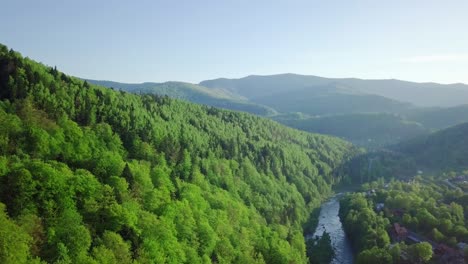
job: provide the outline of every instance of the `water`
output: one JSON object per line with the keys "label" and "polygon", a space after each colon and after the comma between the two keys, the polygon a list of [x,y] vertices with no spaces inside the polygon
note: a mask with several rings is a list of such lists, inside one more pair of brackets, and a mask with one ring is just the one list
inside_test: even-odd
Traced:
{"label": "water", "polygon": [[318,225],[313,235],[307,235],[305,239],[309,239],[316,236],[321,237],[324,231],[330,234],[331,239],[331,243],[335,253],[335,256],[331,263],[332,264],[352,264],[354,256],[351,248],[351,244],[345,234],[338,214],[340,206],[339,203],[339,195],[333,197],[322,205],[321,208]]}

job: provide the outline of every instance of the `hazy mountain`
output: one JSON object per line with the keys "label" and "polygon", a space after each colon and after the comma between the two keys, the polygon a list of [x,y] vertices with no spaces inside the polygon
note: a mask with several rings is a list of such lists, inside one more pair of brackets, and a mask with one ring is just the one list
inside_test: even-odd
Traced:
{"label": "hazy mountain", "polygon": [[332,135],[344,138],[358,145],[370,148],[375,148],[393,144],[436,131],[460,124],[468,121],[468,105],[461,105],[461,106],[445,108],[411,108],[398,114],[386,113],[358,113],[317,116],[308,115],[301,112],[293,112],[285,114],[281,114],[271,117],[275,120],[286,125],[305,131]]}
{"label": "hazy mountain", "polygon": [[[353,78],[329,78],[291,74],[280,74],[267,76],[257,76],[253,75],[238,79],[219,79],[203,81],[199,84],[212,89],[222,89],[247,98],[253,102],[271,107],[281,114],[272,118],[282,123],[302,130],[339,136],[360,145],[373,148],[395,143],[428,133],[432,131],[449,127],[468,120],[468,106],[457,106],[468,103],[468,85],[460,84],[447,85],[432,83],[419,83],[396,80],[365,80]],[[299,117],[292,114],[298,112]]]}
{"label": "hazy mountain", "polygon": [[460,105],[460,106],[445,108],[421,108],[413,109],[405,113],[406,118],[422,124],[427,128],[435,130],[447,128],[461,123],[468,122],[468,105]]}
{"label": "hazy mountain", "polygon": [[392,79],[386,80],[367,80],[352,78],[325,78],[321,77],[292,74],[278,74],[280,75],[258,76],[254,75],[238,79],[219,79],[203,81],[200,84],[206,87],[213,88],[223,88],[235,93],[246,97],[250,99],[256,99],[283,93],[306,89],[313,89],[320,86],[331,84],[340,84],[345,86],[350,90],[358,93],[373,94],[404,102],[408,102],[418,106],[438,106],[443,107],[454,106],[468,103],[468,85],[462,84],[454,84],[446,85],[434,83],[420,83],[396,80]]}
{"label": "hazy mountain", "polygon": [[182,82],[175,82],[155,83],[149,82],[134,84],[109,81],[87,80],[88,82],[129,92],[136,93],[145,93],[161,95],[166,95],[170,97],[190,101],[196,103],[233,110],[246,112],[266,116],[275,114],[275,111],[269,107],[253,103],[246,100],[245,97],[232,93],[230,91],[223,89],[210,89],[199,85]]}
{"label": "hazy mountain", "polygon": [[[434,131],[468,121],[468,105],[445,107],[443,106],[468,101],[468,89],[466,85],[445,85],[430,83],[417,83],[394,80],[381,80],[337,79],[289,74],[266,76],[250,76],[239,79],[219,79],[201,82],[199,85],[181,82],[151,83],[132,84],[104,81],[88,80],[88,82],[134,93],[148,93],[168,96],[197,103],[271,117],[277,121],[292,127],[307,131],[332,135],[344,138],[362,146],[374,148],[392,144]],[[416,105],[428,105],[432,107],[417,107]],[[301,113],[299,117],[290,113]]]}
{"label": "hazy mountain", "polygon": [[361,182],[379,179],[381,177],[389,179],[394,178],[413,178],[420,170],[425,174],[432,174],[436,175],[442,172],[453,171],[462,171],[468,169],[468,123],[465,123],[428,134],[415,137],[409,140],[406,140],[394,145],[364,153],[351,159],[345,167],[349,176],[355,181]]}
{"label": "hazy mountain", "polygon": [[415,160],[417,164],[427,168],[438,170],[449,169],[464,169],[468,168],[468,123],[465,123],[442,130],[436,132],[426,136],[420,137],[414,139],[400,144],[393,148],[393,149],[403,153]]}
{"label": "hazy mountain", "polygon": [[305,76],[293,74],[281,74],[277,75],[262,76],[253,75],[238,79],[229,79],[223,78],[203,81],[199,84],[210,88],[223,88],[237,94],[242,95],[250,99],[255,98],[263,97],[285,92],[304,89],[305,88],[313,86],[325,85],[331,83],[332,81],[326,78],[314,76]]}
{"label": "hazy mountain", "polygon": [[312,115],[327,115],[351,113],[383,112],[390,113],[397,113],[414,107],[411,104],[399,102],[382,96],[355,92],[344,86],[335,83],[321,86],[309,87],[297,90],[282,92],[262,97],[252,98],[254,102],[272,107],[278,111],[283,113],[290,112],[301,112]]}
{"label": "hazy mountain", "polygon": [[358,145],[372,148],[376,148],[396,143],[429,133],[429,129],[418,123],[406,120],[402,116],[394,114],[376,113],[368,114],[352,114],[338,115],[319,117],[305,117],[299,114],[293,115],[280,115],[273,118],[279,122],[292,127],[306,131],[337,136],[344,138]]}

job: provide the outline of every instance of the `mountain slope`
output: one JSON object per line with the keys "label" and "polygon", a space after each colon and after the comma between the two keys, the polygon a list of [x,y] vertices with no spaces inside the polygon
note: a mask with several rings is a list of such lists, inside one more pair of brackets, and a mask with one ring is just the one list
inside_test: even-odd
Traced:
{"label": "mountain slope", "polygon": [[190,99],[194,99],[201,98],[206,100],[207,98],[238,100],[245,100],[245,98],[239,95],[233,94],[228,91],[220,89],[209,89],[199,85],[182,82],[176,82],[154,83],[149,82],[132,84],[130,83],[122,83],[110,81],[102,81],[85,79],[91,83],[107,87],[111,87],[133,93],[152,93],[163,95],[167,95],[176,98],[189,100]]}
{"label": "mountain slope", "polygon": [[40,261],[73,263],[306,263],[303,226],[314,208],[331,193],[331,185],[342,179],[342,165],[358,152],[351,144],[333,137],[304,133],[249,114],[232,112],[153,95],[136,95],[92,85],[26,58],[0,44],[0,200],[0,247],[0,263],[36,263]]}
{"label": "mountain slope", "polygon": [[131,84],[108,81],[86,80],[89,82],[95,84],[114,88],[133,93],[146,93],[160,95],[166,95],[170,97],[185,100],[196,103],[202,104],[238,111],[242,111],[259,115],[266,116],[275,114],[275,110],[268,107],[250,102],[243,97],[222,89],[211,89],[198,85],[189,83],[179,82],[151,83]]}
{"label": "mountain slope", "polygon": [[418,165],[435,170],[460,169],[468,169],[468,123],[464,123],[462,124],[438,131],[427,136],[417,138],[413,140],[399,144],[394,149],[407,155],[412,157]]}
{"label": "mountain slope", "polygon": [[309,87],[315,86],[326,85],[330,83],[329,79],[313,76],[305,76],[293,74],[280,74],[276,75],[262,76],[253,75],[238,79],[231,79],[223,78],[211,80],[207,80],[200,82],[200,85],[211,88],[220,89],[225,89],[229,91],[246,97],[250,99],[263,97],[266,96],[290,91],[299,90]]}
{"label": "mountain slope", "polygon": [[[323,133],[343,137],[362,146],[374,148],[397,143],[413,137],[468,121],[468,108],[459,104],[468,104],[468,85],[459,84],[445,85],[430,83],[418,83],[395,80],[364,80],[352,78],[328,78],[291,74],[280,74],[267,76],[257,76],[253,75],[238,79],[221,79],[202,81],[201,85],[214,89],[223,89],[247,98],[253,102],[269,106],[277,110],[279,115],[271,117],[282,123],[305,131]],[[306,117],[296,118],[290,113],[300,113]],[[384,114],[398,114],[399,118],[394,116]]]}
{"label": "mountain slope", "polygon": [[278,74],[280,75],[260,76],[250,76],[238,79],[219,79],[203,81],[200,84],[206,87],[219,89],[222,88],[246,97],[250,99],[259,98],[276,94],[320,86],[335,84],[343,85],[357,93],[372,94],[403,102],[407,102],[415,105],[428,107],[433,106],[439,106],[443,107],[454,106],[468,103],[468,85],[462,84],[455,84],[445,85],[433,83],[419,83],[396,80],[366,80],[351,78],[325,78],[321,77],[291,74]]}
{"label": "mountain slope", "polygon": [[468,105],[460,105],[460,106],[445,108],[423,108],[413,109],[404,114],[407,119],[420,123],[424,126],[429,129],[435,130],[444,129],[461,123],[468,122]]}
{"label": "mountain slope", "polygon": [[356,93],[347,89],[343,89],[341,85],[332,84],[324,86],[319,86],[279,93],[252,99],[254,102],[270,106],[283,113],[292,112],[302,112],[311,115],[330,115],[356,113],[383,112],[386,113],[396,113],[412,108],[410,104],[400,102],[376,95],[368,94]]}
{"label": "mountain slope", "polygon": [[337,115],[318,117],[301,117],[287,116],[283,117],[280,115],[272,118],[286,125],[306,131],[337,136],[350,141],[358,145],[370,148],[376,148],[397,143],[411,138],[429,133],[430,130],[418,123],[409,121],[398,115],[392,114],[377,113],[373,114],[351,114]]}
{"label": "mountain slope", "polygon": [[381,149],[356,156],[349,161],[344,167],[351,181],[361,183],[374,180],[381,178],[392,179],[390,178],[405,179],[410,179],[416,175],[421,171],[425,173],[438,173],[452,171],[460,171],[468,169],[468,131],[468,123],[462,124],[411,139],[389,147],[385,149]]}

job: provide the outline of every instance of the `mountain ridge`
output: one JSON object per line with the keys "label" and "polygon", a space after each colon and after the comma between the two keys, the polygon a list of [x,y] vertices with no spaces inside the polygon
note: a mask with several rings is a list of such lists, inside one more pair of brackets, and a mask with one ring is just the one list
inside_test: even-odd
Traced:
{"label": "mountain ridge", "polygon": [[[468,85],[460,83],[446,84],[441,84],[433,82],[414,82],[395,79],[371,79],[349,78],[330,78],[311,75],[290,74],[262,75],[250,75],[246,77],[234,79],[224,78],[220,79],[206,80],[199,83],[201,85],[213,88],[226,88],[236,92],[249,98],[258,97],[263,95],[257,93],[252,94],[245,90],[265,89],[264,84],[277,89],[272,92],[296,90],[308,86],[321,85],[325,83],[336,82],[346,84],[361,92],[379,95],[400,101],[412,103],[418,106],[453,106],[465,103],[468,103],[468,95]],[[411,96],[404,96],[407,92],[412,92]],[[428,93],[433,94],[428,98]],[[418,96],[425,97],[427,98],[418,98]],[[450,91],[450,94],[443,94]],[[393,90],[397,90],[396,94]]]}
{"label": "mountain ridge", "polygon": [[124,83],[109,81],[103,81],[86,79],[87,82],[107,87],[112,87],[121,90],[133,93],[144,93],[160,95],[166,95],[173,98],[185,100],[200,104],[238,111],[242,111],[263,116],[268,116],[276,114],[275,110],[269,107],[246,100],[243,96],[237,95],[222,89],[210,89],[199,85],[186,82],[171,81],[160,83],[149,82],[139,83]]}
{"label": "mountain ridge", "polygon": [[[236,79],[220,78],[212,80],[203,81],[198,84],[183,82],[172,82],[158,83],[148,82],[137,84],[130,84],[114,82],[90,81],[92,83],[102,84],[108,87],[114,87],[135,93],[148,93],[164,95],[201,104],[238,111],[242,111],[268,117],[287,125],[310,132],[326,133],[331,135],[340,136],[359,145],[372,148],[379,147],[433,131],[468,121],[468,108],[462,105],[450,106],[441,106],[435,103],[428,106],[419,106],[414,104],[421,98],[435,89],[437,93],[444,93],[446,86],[451,91],[457,93],[464,93],[468,86],[463,84],[453,84],[447,85],[428,82],[421,83],[390,79],[370,80],[355,78],[328,78],[312,75],[303,75],[291,73],[272,75],[251,75]],[[334,129],[340,127],[337,122],[343,122],[347,124],[353,119],[358,121],[355,126],[363,125],[373,129],[363,131],[360,136],[355,133],[358,128],[343,132]],[[396,93],[406,94],[410,97],[393,99],[377,91],[391,88],[398,87]],[[398,119],[386,118],[382,115],[378,119],[374,114],[396,114],[402,116]],[[468,98],[468,92],[466,96],[450,96],[462,103]],[[385,130],[390,127],[399,135],[392,138],[391,133]],[[380,133],[370,136],[369,131],[386,131],[384,136]],[[294,113],[316,118],[294,118]],[[428,93],[422,92],[425,86],[430,88]],[[416,125],[409,125],[408,122],[419,123],[424,127]],[[418,93],[416,102],[411,97]],[[385,84],[383,88],[379,88],[381,82]],[[400,92],[405,89],[409,89],[407,93]],[[435,96],[438,102],[441,96]],[[317,127],[318,123],[326,127]],[[405,87],[399,88],[400,83]]]}

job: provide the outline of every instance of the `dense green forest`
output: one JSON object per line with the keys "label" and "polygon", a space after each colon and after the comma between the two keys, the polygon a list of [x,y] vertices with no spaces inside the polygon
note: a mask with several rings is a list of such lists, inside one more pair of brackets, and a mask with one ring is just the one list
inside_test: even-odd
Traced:
{"label": "dense green forest", "polygon": [[149,83],[132,84],[107,81],[87,80],[88,82],[107,87],[139,94],[147,94],[166,95],[172,98],[181,99],[196,103],[232,110],[246,112],[262,116],[268,116],[275,115],[276,111],[269,107],[251,102],[244,97],[230,92],[224,89],[210,89],[199,85],[182,82]]}
{"label": "dense green forest", "polygon": [[[251,76],[235,80],[223,79],[204,81],[199,84],[180,82],[153,83],[149,82],[132,84],[107,81],[86,80],[91,83],[138,94],[146,93],[166,96],[201,104],[265,116],[288,126],[309,132],[338,136],[357,145],[373,150],[402,142],[423,135],[468,121],[468,105],[451,106],[458,100],[456,95],[463,92],[463,85],[450,85],[442,87],[453,92],[448,94],[449,107],[442,107],[433,102],[427,107],[420,107],[414,104],[421,103],[416,93],[424,89],[440,98],[441,85],[433,84],[423,84],[386,80],[379,81],[350,79],[334,79],[288,74],[269,76]],[[398,94],[388,94],[384,88],[401,90],[400,84],[408,91],[403,98],[413,103],[396,100]]]}
{"label": "dense green forest", "polygon": [[[341,200],[340,215],[347,234],[353,242],[354,249],[357,253],[357,263],[425,263],[429,262],[434,263],[463,263],[463,243],[468,242],[468,222],[466,217],[468,210],[468,195],[461,190],[447,184],[447,175],[434,179],[417,177],[409,182],[395,181],[386,184],[382,181],[374,182],[363,185],[364,192],[350,194]],[[466,248],[465,261],[468,256],[468,248]]]}
{"label": "dense green forest", "polygon": [[154,95],[136,95],[93,85],[31,60],[4,46],[0,48],[0,263],[307,263],[303,227],[311,213],[331,192],[331,187],[345,178],[343,164],[361,151],[345,141],[332,137],[305,133],[285,127],[273,121],[246,114],[212,108]]}

